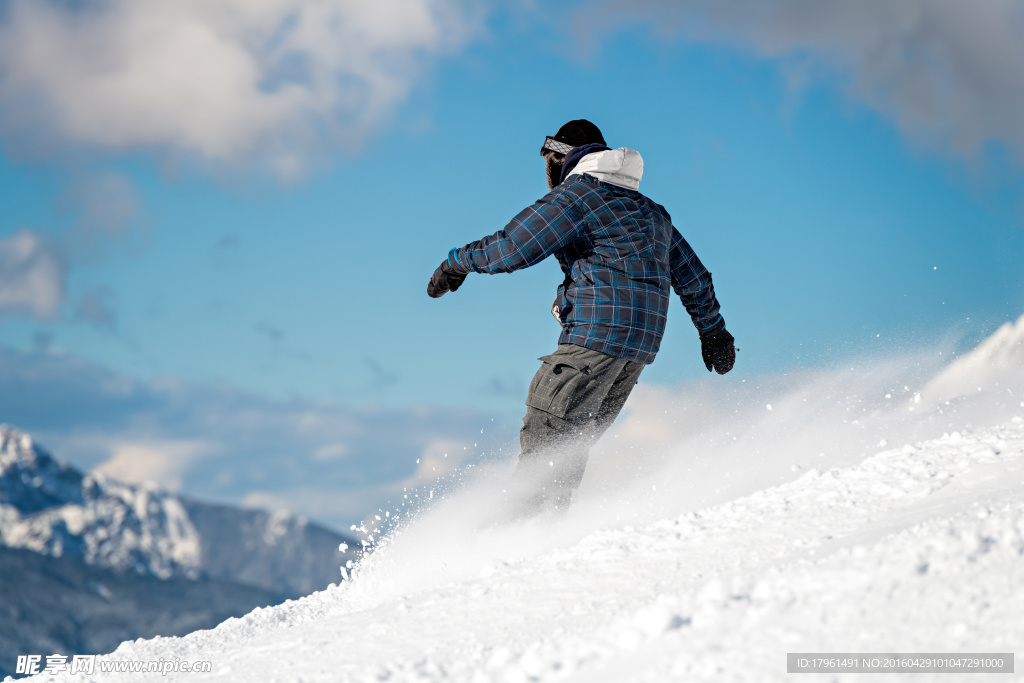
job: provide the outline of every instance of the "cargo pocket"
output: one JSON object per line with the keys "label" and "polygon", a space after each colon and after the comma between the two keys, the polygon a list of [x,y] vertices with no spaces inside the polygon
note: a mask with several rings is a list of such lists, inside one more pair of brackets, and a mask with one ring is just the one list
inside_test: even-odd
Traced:
{"label": "cargo pocket", "polygon": [[543,364],[532,380],[526,401],[526,405],[553,415],[563,419],[568,412],[579,399],[586,384],[590,380],[591,368],[586,364],[559,354],[540,357]]}

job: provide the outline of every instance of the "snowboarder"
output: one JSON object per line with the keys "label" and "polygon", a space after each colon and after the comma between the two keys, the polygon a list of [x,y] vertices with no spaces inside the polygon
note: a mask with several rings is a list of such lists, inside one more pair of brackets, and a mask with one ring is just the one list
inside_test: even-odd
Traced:
{"label": "snowboarder", "polygon": [[426,292],[435,299],[459,288],[469,273],[503,273],[529,267],[554,254],[565,274],[551,311],[562,327],[556,352],[547,356],[530,384],[520,437],[521,447],[515,478],[529,483],[529,506],[565,509],[582,478],[591,446],[615,420],[646,364],[653,362],[665,328],[670,286],[681,299],[699,333],[706,368],[725,375],[735,363],[734,338],[726,329],[709,273],[675,227],[665,209],[638,191],[644,165],[639,153],[629,148],[609,149],[598,127],[583,119],[568,122],[541,146],[550,192],[514,217],[503,230],[451,251],[431,277]]}

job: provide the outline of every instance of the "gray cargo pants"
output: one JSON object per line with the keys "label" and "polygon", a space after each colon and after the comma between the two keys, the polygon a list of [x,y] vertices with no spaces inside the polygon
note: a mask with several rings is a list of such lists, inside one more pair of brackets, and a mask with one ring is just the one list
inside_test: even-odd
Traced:
{"label": "gray cargo pants", "polygon": [[590,449],[616,418],[638,380],[645,364],[620,359],[576,345],[560,344],[554,354],[540,358],[543,363],[531,382],[526,402],[527,410],[520,433],[521,451],[516,471],[516,480],[530,491],[527,502],[529,506],[564,508],[568,506],[572,493],[579,485],[584,473]]}

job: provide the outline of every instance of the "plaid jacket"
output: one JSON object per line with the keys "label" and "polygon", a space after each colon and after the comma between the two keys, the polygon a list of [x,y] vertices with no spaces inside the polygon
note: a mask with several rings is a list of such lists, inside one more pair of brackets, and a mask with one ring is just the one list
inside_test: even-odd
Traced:
{"label": "plaid jacket", "polygon": [[665,328],[670,286],[677,292],[698,330],[711,328],[721,319],[710,272],[704,267],[688,243],[674,227],[665,209],[638,192],[598,180],[590,175],[575,175],[562,182],[551,192],[521,212],[502,230],[451,252],[449,259],[464,269],[480,273],[503,273],[529,267],[554,254],[566,276],[554,302],[563,329],[558,343],[576,344],[618,358],[645,363],[653,363]]}

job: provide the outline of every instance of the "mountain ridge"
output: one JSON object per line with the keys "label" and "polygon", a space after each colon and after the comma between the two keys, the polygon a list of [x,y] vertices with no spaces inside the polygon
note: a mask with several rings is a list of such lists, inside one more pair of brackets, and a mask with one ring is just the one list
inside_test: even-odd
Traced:
{"label": "mountain ridge", "polygon": [[355,551],[341,551],[338,546],[357,546],[353,539],[286,512],[236,508],[189,499],[147,484],[128,484],[99,475],[86,474],[61,461],[34,442],[31,436],[7,425],[0,425],[0,546],[21,548],[54,557],[78,557],[89,565],[164,579],[181,578],[194,580],[204,577],[238,581],[293,597],[303,595],[341,580],[340,566],[355,556]]}

